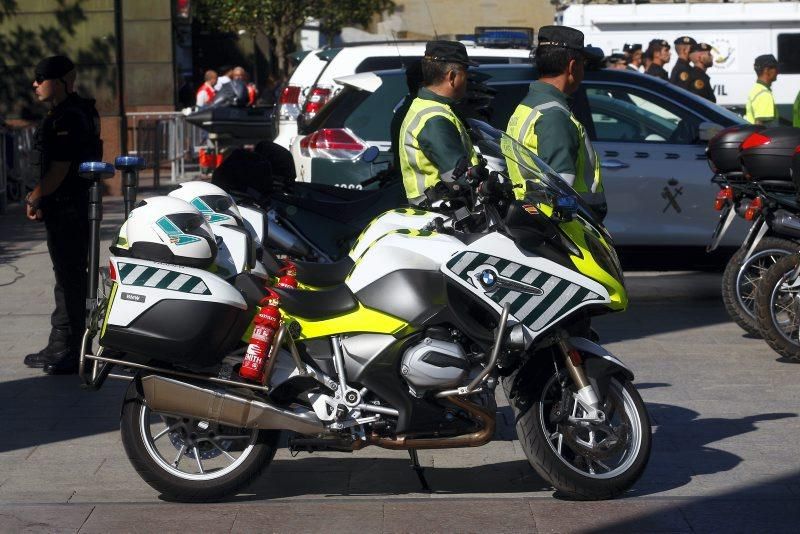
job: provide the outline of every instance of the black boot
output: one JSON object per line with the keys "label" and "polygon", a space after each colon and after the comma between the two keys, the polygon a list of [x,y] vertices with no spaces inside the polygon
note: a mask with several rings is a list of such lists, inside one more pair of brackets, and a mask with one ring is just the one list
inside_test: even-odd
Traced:
{"label": "black boot", "polygon": [[52,329],[49,338],[47,346],[38,352],[26,355],[24,359],[24,364],[29,367],[34,368],[41,368],[52,361],[65,356],[69,351],[69,332],[64,330]]}
{"label": "black boot", "polygon": [[43,368],[44,373],[50,375],[66,375],[77,374],[79,365],[79,361],[78,350],[72,349],[46,363]]}

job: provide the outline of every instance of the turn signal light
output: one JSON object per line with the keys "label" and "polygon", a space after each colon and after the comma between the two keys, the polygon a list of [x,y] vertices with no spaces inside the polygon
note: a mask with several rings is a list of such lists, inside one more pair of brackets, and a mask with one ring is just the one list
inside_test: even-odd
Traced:
{"label": "turn signal light", "polygon": [[744,217],[747,221],[752,221],[757,218],[760,214],[762,210],[763,206],[763,202],[761,196],[756,196],[750,203],[745,212]]}
{"label": "turn signal light", "polygon": [[726,186],[717,193],[715,200],[714,209],[717,211],[721,211],[727,202],[732,202],[734,199],[734,194],[732,189],[730,186]]}
{"label": "turn signal light", "polygon": [[749,149],[768,144],[771,142],[771,138],[760,133],[753,133],[744,140],[740,146],[740,150]]}

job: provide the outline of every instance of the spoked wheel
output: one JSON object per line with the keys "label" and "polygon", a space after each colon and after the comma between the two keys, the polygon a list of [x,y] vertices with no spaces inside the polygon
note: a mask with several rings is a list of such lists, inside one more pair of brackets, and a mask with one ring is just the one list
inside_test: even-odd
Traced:
{"label": "spoked wheel", "polygon": [[214,500],[233,494],[259,476],[275,454],[278,433],[249,429],[232,428],[210,421],[152,411],[135,392],[135,384],[132,384],[123,409],[121,425],[122,441],[132,465],[145,481],[169,500],[192,502]]}
{"label": "spoked wheel", "polygon": [[722,294],[724,304],[729,315],[740,327],[753,336],[761,336],[755,317],[755,293],[759,281],[769,268],[786,255],[797,251],[799,245],[791,240],[773,237],[765,237],[758,244],[751,257],[744,259],[748,249],[743,247],[732,256],[724,271],[722,281]]}
{"label": "spoked wheel", "polygon": [[796,361],[800,361],[800,282],[796,277],[797,268],[800,263],[800,256],[796,254],[783,258],[770,268],[760,282],[756,297],[756,310],[758,322],[763,337],[770,347],[784,357]]}
{"label": "spoked wheel", "polygon": [[588,500],[612,499],[631,487],[641,475],[648,461],[651,447],[651,429],[648,414],[641,398],[631,382],[613,378],[601,409],[605,416],[602,422],[580,421],[589,415],[575,399],[575,388],[563,370],[552,374],[537,390],[539,394],[524,413],[517,412],[516,402],[512,401],[517,417],[517,433],[522,447],[533,468],[559,491],[572,498]]}

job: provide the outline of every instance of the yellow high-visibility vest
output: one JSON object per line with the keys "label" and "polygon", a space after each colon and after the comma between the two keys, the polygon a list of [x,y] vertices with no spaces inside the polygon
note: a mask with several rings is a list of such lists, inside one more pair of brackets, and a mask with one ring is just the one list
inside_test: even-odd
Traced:
{"label": "yellow high-visibility vest", "polygon": [[[579,138],[582,142],[583,149],[578,151],[575,163],[576,175],[572,176],[562,173],[562,177],[571,182],[572,187],[590,204],[599,204],[605,202],[604,190],[602,182],[599,158],[594,150],[583,126],[572,114],[568,109],[558,102],[551,101],[532,108],[520,103],[510,119],[508,125],[507,134],[520,143],[537,153],[539,140],[535,130],[536,123],[542,116],[544,111],[555,108],[565,113],[576,128]],[[508,161],[509,173],[514,185],[523,185],[514,189],[519,199],[519,191],[524,191],[524,178],[515,162]]]}
{"label": "yellow high-visibility vest", "polygon": [[452,123],[456,128],[459,134],[466,153],[470,155],[470,163],[475,166],[478,162],[478,158],[468,134],[466,128],[448,105],[437,101],[417,97],[412,103],[401,126],[398,147],[400,159],[400,166],[407,198],[413,202],[421,199],[426,189],[435,185],[441,180],[440,171],[420,148],[417,137],[431,118],[436,117],[443,117]]}

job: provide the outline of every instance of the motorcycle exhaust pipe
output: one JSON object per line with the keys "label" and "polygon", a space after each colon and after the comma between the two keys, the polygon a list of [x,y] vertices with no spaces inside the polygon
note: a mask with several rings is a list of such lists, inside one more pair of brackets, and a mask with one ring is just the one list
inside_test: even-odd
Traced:
{"label": "motorcycle exhaust pipe", "polygon": [[238,428],[249,428],[290,430],[302,434],[319,434],[325,431],[323,424],[311,410],[293,411],[277,407],[270,403],[259,400],[248,399],[221,391],[197,386],[176,380],[156,375],[149,375],[141,379],[143,393],[148,407],[154,411],[212,421]]}
{"label": "motorcycle exhaust pipe", "polygon": [[771,227],[776,233],[794,238],[800,238],[800,220],[798,217],[786,210],[779,209],[774,212],[772,219],[769,222]]}
{"label": "motorcycle exhaust pipe", "polygon": [[299,257],[306,257],[311,254],[311,250],[306,243],[272,220],[268,220],[267,242],[271,247],[279,249],[292,256]]}

